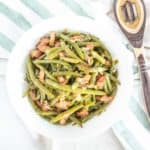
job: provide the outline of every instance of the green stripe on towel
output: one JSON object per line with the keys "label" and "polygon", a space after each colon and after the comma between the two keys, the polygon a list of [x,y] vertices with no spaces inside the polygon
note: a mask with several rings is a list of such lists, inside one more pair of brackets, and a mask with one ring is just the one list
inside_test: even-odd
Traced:
{"label": "green stripe on towel", "polygon": [[21,14],[14,10],[10,8],[1,2],[0,3],[0,12],[6,16],[11,20],[18,26],[24,30],[26,30],[30,28],[31,28],[31,24],[24,18],[25,17],[21,15]]}
{"label": "green stripe on towel", "polygon": [[13,41],[12,41],[2,33],[0,33],[0,45],[5,49],[9,51],[11,51],[14,46],[15,45]]}
{"label": "green stripe on towel", "polygon": [[45,19],[51,17],[52,17],[52,15],[48,9],[46,9],[43,5],[38,2],[38,0],[21,0],[22,3],[28,7],[42,18]]}
{"label": "green stripe on towel", "polygon": [[65,6],[70,8],[70,9],[78,15],[79,15],[91,18],[93,19],[93,17],[89,16],[78,3],[74,0],[62,0],[62,1],[65,5]]}
{"label": "green stripe on towel", "polygon": [[124,121],[120,121],[114,125],[113,126],[113,130],[115,134],[125,149],[126,150],[144,150],[144,147],[143,149],[142,145],[140,145],[136,138],[136,136],[135,138],[132,134],[128,129],[123,122]]}
{"label": "green stripe on towel", "polygon": [[143,110],[140,105],[134,97],[130,97],[132,98],[130,99],[128,105],[130,109],[134,114],[134,115],[146,129],[150,131],[150,121],[149,121],[147,116],[145,112]]}

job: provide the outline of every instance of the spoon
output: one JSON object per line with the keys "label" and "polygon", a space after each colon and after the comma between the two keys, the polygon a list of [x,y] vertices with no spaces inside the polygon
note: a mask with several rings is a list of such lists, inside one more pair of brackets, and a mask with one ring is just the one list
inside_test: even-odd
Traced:
{"label": "spoon", "polygon": [[146,106],[149,117],[150,117],[150,78],[148,74],[148,67],[146,67],[146,65],[143,50],[142,46],[143,42],[143,38],[145,26],[146,18],[146,12],[143,0],[115,0],[114,7],[115,16],[118,24],[123,32],[126,36],[133,47],[133,49],[139,68],[141,81],[142,83],[143,96]]}

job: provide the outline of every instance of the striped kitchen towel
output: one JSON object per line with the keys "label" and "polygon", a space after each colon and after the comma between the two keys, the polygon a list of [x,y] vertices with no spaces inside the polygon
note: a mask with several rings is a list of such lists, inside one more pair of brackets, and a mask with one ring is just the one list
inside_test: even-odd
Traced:
{"label": "striped kitchen towel", "polygon": [[[60,15],[67,15],[65,14],[74,15],[79,15],[94,19],[98,16],[98,12],[106,13],[113,21],[112,14],[112,0],[52,0],[1,0],[0,3],[0,69],[0,75],[5,75],[5,65],[10,53],[14,47],[16,43],[23,34],[33,26],[41,21],[41,20]],[[133,73],[135,78],[133,94],[131,98],[128,103],[128,108],[125,113],[126,114],[124,118],[115,124],[112,127],[115,134],[120,142],[126,150],[146,150],[150,149],[148,146],[150,145],[148,139],[150,139],[149,130],[150,132],[150,126],[149,121],[146,115],[141,96],[140,84],[139,79],[137,66],[133,64]],[[148,18],[148,22],[146,26],[146,35],[144,41],[145,47],[149,48],[148,46],[150,37],[147,34],[150,29],[150,19]],[[145,1],[147,7],[150,6],[150,1]],[[147,16],[150,16],[150,9],[147,8]],[[123,43],[127,46],[129,44]],[[149,57],[149,54],[146,55]]]}

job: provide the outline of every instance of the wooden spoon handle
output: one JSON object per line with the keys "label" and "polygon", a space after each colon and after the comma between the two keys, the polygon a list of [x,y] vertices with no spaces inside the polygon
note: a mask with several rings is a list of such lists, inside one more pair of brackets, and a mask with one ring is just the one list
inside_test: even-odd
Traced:
{"label": "wooden spoon handle", "polygon": [[148,73],[148,69],[147,71],[145,61],[143,54],[140,54],[137,59],[138,61],[140,73],[142,85],[143,92],[143,96],[145,101],[146,106],[149,117],[150,117],[150,77]]}

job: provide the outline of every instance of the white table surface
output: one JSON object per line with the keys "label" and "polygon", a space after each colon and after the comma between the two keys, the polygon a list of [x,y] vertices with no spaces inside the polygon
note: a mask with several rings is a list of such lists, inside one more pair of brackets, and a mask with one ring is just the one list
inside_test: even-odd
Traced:
{"label": "white table surface", "polygon": [[[43,145],[39,143],[32,137],[30,133],[23,124],[22,122],[17,116],[10,104],[9,101],[6,88],[5,81],[5,75],[4,77],[7,61],[7,59],[0,59],[0,150],[27,150],[38,150],[40,149],[45,150]],[[123,150],[123,148],[115,136],[112,130],[113,129],[110,129],[106,131],[106,132],[90,142],[88,141],[80,142],[79,144],[75,144],[76,146],[75,150]],[[8,56],[7,52],[5,53],[1,53],[2,52],[2,48],[0,47],[0,58],[4,58]],[[102,0],[103,3],[108,7],[109,7],[108,3],[112,0]],[[149,44],[149,41],[146,42]],[[88,146],[87,147],[87,142],[88,142]],[[147,12],[150,13],[150,11]],[[50,146],[49,149],[51,149]],[[14,87],[15,89],[15,84]]]}

